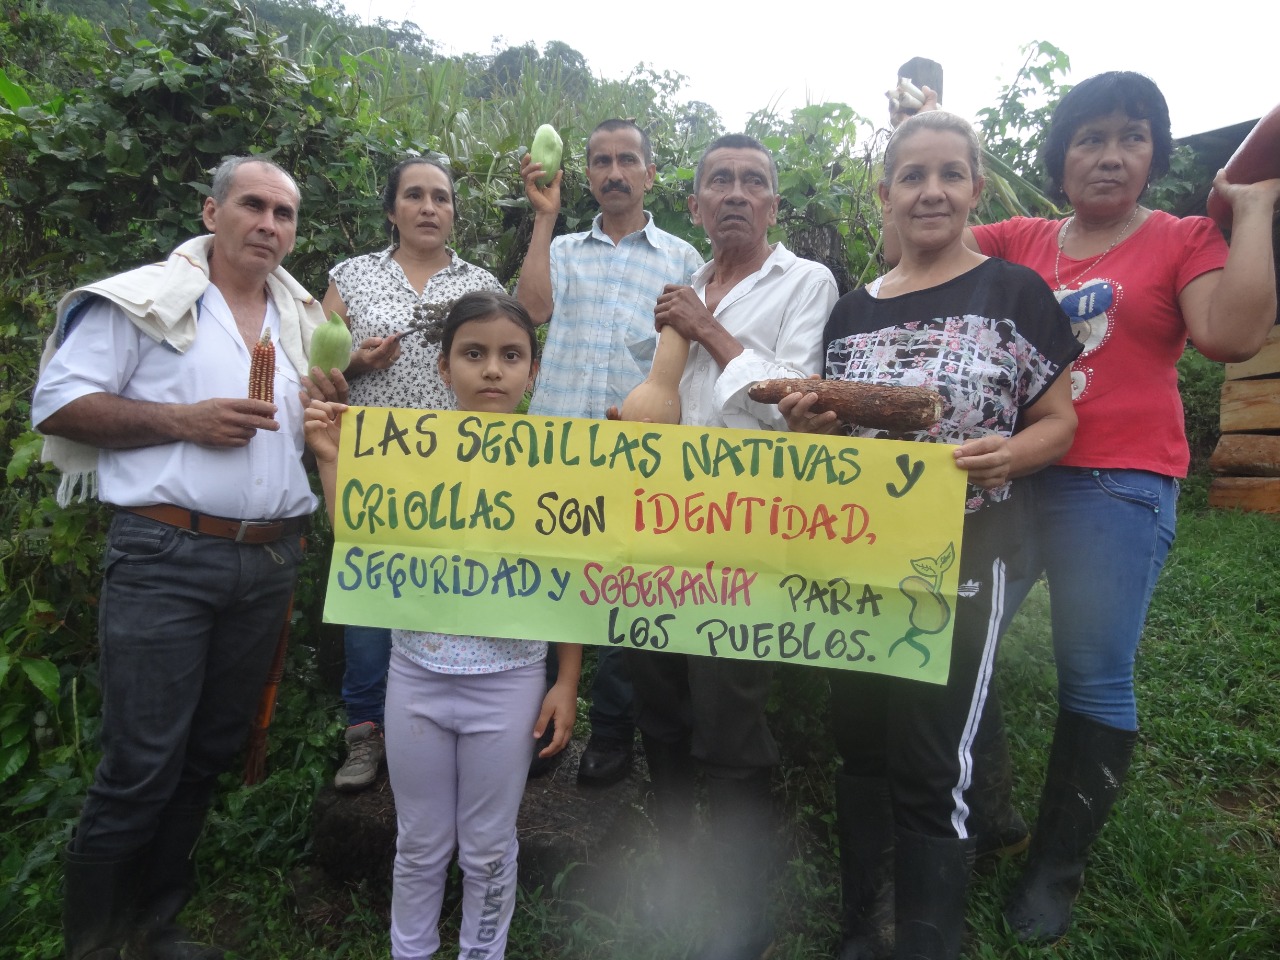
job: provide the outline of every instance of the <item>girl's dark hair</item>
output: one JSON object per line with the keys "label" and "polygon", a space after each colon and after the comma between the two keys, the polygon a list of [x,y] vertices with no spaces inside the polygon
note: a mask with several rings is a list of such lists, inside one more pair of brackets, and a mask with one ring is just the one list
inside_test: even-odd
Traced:
{"label": "girl's dark hair", "polygon": [[1042,152],[1049,179],[1048,190],[1050,198],[1059,203],[1068,200],[1062,186],[1066,153],[1075,134],[1083,124],[1122,111],[1132,120],[1149,120],[1152,136],[1153,154],[1147,184],[1168,172],[1172,149],[1171,124],[1166,100],[1156,84],[1144,75],[1126,71],[1110,71],[1089,78],[1074,86],[1062,99],[1054,112]]}
{"label": "girl's dark hair", "polygon": [[[388,179],[381,196],[383,212],[388,215],[394,213],[401,177],[404,170],[414,165],[424,164],[434,167],[444,173],[449,184],[451,205],[456,219],[457,211],[456,194],[452,172],[444,162],[436,158],[427,156],[416,156],[407,158],[394,166],[388,174]],[[399,246],[399,236],[397,228],[387,219],[385,225],[394,245]]]}
{"label": "girl's dark hair", "polygon": [[494,291],[475,291],[461,296],[451,307],[444,321],[441,343],[441,356],[449,357],[456,332],[464,324],[470,321],[484,319],[497,315],[505,316],[522,329],[529,337],[532,360],[537,361],[539,354],[536,327],[526,309],[511,295]]}

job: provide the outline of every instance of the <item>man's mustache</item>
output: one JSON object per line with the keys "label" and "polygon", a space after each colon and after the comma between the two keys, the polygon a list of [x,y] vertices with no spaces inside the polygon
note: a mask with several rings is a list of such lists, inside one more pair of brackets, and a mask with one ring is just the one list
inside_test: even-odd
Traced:
{"label": "man's mustache", "polygon": [[619,181],[611,181],[606,183],[602,189],[602,193],[617,192],[622,192],[628,194],[632,192],[630,187],[625,182]]}

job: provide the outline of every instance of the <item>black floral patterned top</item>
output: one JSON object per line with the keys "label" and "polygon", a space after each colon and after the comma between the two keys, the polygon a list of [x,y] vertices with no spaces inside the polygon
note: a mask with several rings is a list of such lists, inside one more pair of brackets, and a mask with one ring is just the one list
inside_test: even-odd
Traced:
{"label": "black floral patterned top", "polygon": [[[1066,318],[1045,282],[1030,269],[991,258],[969,271],[938,286],[883,300],[876,297],[881,279],[840,299],[825,328],[825,375],[828,379],[927,387],[937,391],[943,399],[943,419],[927,430],[898,433],[849,425],[851,436],[929,441],[956,444],[995,432],[1009,437],[1017,428],[1019,411],[1031,405],[1067,369],[1080,350]],[[968,512],[1009,497],[1010,483],[988,491],[971,484],[965,506]]]}
{"label": "black floral patterned top", "polygon": [[503,287],[492,274],[459,258],[450,248],[452,263],[429,279],[420,296],[414,291],[399,264],[392,257],[393,247],[377,253],[360,256],[338,263],[329,274],[347,308],[353,342],[357,345],[365,338],[386,336],[408,329],[412,331],[401,340],[401,357],[387,369],[368,372],[351,380],[350,397],[351,404],[418,409],[453,409],[454,397],[441,379],[437,368],[440,324],[451,305],[465,293],[481,290],[503,291]]}

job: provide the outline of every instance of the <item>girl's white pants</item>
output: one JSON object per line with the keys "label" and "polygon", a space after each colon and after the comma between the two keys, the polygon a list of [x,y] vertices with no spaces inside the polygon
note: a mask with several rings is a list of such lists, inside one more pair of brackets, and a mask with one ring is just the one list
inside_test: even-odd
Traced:
{"label": "girl's white pants", "polygon": [[438,927],[448,866],[456,848],[463,877],[463,913],[460,936],[459,960],[499,960],[503,957],[516,899],[516,821],[534,745],[533,731],[547,687],[542,662],[493,674],[463,675],[432,673],[396,651],[391,656],[386,699],[385,734],[388,768],[397,811],[398,833],[393,878],[391,949],[394,960],[424,960],[434,955],[440,946]]}

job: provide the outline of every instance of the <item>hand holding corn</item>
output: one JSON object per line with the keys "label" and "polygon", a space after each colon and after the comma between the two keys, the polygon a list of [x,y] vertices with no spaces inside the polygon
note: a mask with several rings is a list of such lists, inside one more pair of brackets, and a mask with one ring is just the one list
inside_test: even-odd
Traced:
{"label": "hand holding corn", "polygon": [[213,398],[193,404],[163,404],[168,416],[159,426],[161,431],[168,439],[186,441],[209,447],[238,447],[247,445],[258,430],[279,430],[279,424],[274,418],[277,408],[274,403],[248,398]]}
{"label": "hand holding corn", "polygon": [[275,353],[268,327],[251,352],[251,362],[247,398],[215,398],[188,405],[167,405],[175,418],[174,439],[181,439],[211,447],[237,447],[247,445],[258,430],[279,430],[279,425],[274,418],[277,408],[274,402]]}

